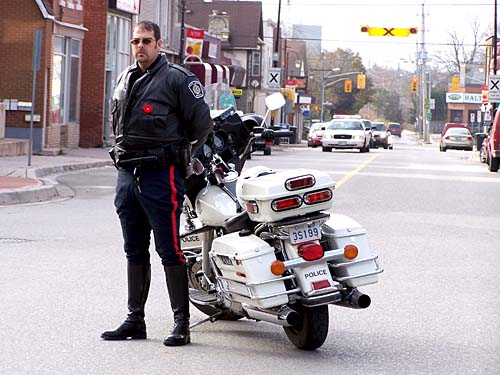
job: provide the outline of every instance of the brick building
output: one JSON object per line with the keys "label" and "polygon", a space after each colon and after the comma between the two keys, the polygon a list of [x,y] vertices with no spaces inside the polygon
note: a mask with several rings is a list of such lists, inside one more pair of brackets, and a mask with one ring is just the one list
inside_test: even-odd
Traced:
{"label": "brick building", "polygon": [[2,13],[9,16],[7,21],[2,23],[3,38],[1,44],[0,65],[5,68],[0,70],[0,96],[6,108],[5,125],[5,137],[16,139],[29,139],[31,117],[33,80],[32,59],[35,30],[42,31],[39,68],[36,75],[36,86],[33,123],[33,151],[39,151],[44,148],[73,147],[78,146],[79,134],[79,108],[80,76],[82,44],[86,29],[83,25],[83,11],[82,0],[19,0],[2,2]]}

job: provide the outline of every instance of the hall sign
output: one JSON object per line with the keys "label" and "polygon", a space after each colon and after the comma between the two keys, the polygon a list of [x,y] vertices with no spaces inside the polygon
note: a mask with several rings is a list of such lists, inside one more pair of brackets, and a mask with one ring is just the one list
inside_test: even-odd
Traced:
{"label": "hall sign", "polygon": [[464,93],[458,93],[452,92],[454,93],[446,93],[446,103],[460,103],[477,104],[481,105],[482,103],[482,95],[480,94]]}

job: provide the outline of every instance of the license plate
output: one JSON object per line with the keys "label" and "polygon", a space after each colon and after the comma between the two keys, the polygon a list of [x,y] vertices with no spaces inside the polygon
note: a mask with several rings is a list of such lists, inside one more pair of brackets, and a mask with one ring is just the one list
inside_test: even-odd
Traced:
{"label": "license plate", "polygon": [[345,145],[346,143],[346,141],[339,141],[339,145]]}
{"label": "license plate", "polygon": [[296,225],[290,228],[289,234],[290,238],[291,244],[294,245],[315,240],[319,240],[321,237],[321,233],[319,223],[314,222],[309,224],[308,223]]}

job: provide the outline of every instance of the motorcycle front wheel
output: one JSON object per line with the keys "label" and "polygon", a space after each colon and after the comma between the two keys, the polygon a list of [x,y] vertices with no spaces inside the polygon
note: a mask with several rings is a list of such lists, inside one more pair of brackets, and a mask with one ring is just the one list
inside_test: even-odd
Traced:
{"label": "motorcycle front wheel", "polygon": [[313,307],[305,307],[301,304],[290,305],[290,307],[299,313],[301,317],[300,323],[290,327],[283,327],[288,339],[298,348],[304,350],[314,350],[320,347],[325,341],[328,334],[329,322],[328,305]]}

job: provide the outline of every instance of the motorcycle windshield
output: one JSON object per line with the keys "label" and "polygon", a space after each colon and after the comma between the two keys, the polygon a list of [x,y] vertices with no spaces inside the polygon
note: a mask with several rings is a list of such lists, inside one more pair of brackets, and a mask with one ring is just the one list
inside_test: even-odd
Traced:
{"label": "motorcycle windshield", "polygon": [[231,107],[237,110],[236,101],[231,89],[228,84],[220,82],[219,83],[215,83],[205,86],[205,100],[209,107],[212,112],[221,112]]}

